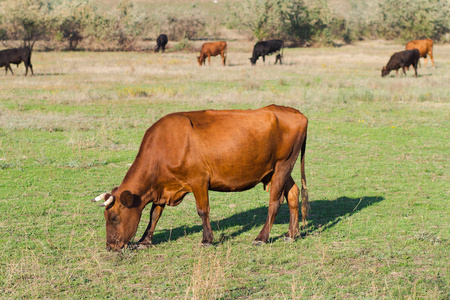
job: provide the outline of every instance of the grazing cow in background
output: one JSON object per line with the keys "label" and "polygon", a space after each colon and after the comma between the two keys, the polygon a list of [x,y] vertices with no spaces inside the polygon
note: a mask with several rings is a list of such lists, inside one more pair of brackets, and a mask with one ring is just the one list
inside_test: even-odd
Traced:
{"label": "grazing cow in background", "polygon": [[[286,236],[288,240],[296,238],[299,234],[298,210],[300,192],[302,197],[301,209],[303,225],[306,226],[306,219],[309,206],[305,173],[305,155],[308,119],[297,110],[289,107],[271,105],[257,110],[212,110],[172,113],[160,119],[147,130],[144,136],[137,155],[120,186],[107,193],[102,194],[91,201],[102,201],[100,205],[105,207],[104,216],[106,220],[106,242],[107,250],[119,250],[128,245],[137,230],[143,209],[147,204],[152,203],[148,227],[135,247],[137,249],[151,247],[155,227],[165,206],[177,206],[187,194],[192,192],[195,198],[198,213],[203,223],[203,245],[210,245],[213,241],[213,234],[210,224],[209,214],[210,210],[208,191],[233,192],[249,190],[261,182],[266,189],[270,184],[270,198],[267,218],[265,224],[253,243],[258,245],[268,242],[269,233],[282,202],[286,197],[290,213],[289,229]],[[294,183],[291,173],[300,153],[301,189]]]}
{"label": "grazing cow in background", "polygon": [[155,52],[159,52],[160,49],[162,49],[163,54],[165,51],[165,47],[168,41],[168,39],[166,34],[162,34],[158,36],[156,41],[157,43],[154,50]]}
{"label": "grazing cow in background", "polygon": [[216,56],[220,54],[222,59],[222,65],[225,66],[226,61],[227,43],[224,41],[219,41],[215,42],[203,43],[200,53],[200,56],[197,57],[199,65],[200,66],[205,63],[206,57],[208,58],[208,63],[210,66],[210,57],[212,56]]}
{"label": "grazing cow in background", "polygon": [[8,67],[11,72],[12,76],[14,74],[9,64],[15,64],[18,66],[23,61],[26,68],[25,77],[28,73],[28,69],[29,67],[33,76],[33,70],[31,62],[31,47],[25,47],[21,48],[18,48],[8,49],[0,51],[0,67],[5,67],[5,74],[7,74]]}
{"label": "grazing cow in background", "polygon": [[425,39],[423,40],[417,40],[411,41],[406,44],[405,50],[407,50],[418,49],[420,53],[420,57],[423,57],[425,61],[425,68],[427,64],[427,55],[429,55],[432,62],[433,68],[435,70],[435,66],[433,56],[433,40],[431,39]]}
{"label": "grazing cow in background", "polygon": [[415,77],[417,77],[417,67],[420,56],[419,50],[415,49],[411,50],[407,50],[394,53],[391,57],[386,66],[382,68],[382,77],[387,76],[392,70],[396,70],[397,75],[398,77],[398,68],[402,68],[404,74],[406,77],[405,67],[410,67],[408,66],[413,65],[415,72]]}
{"label": "grazing cow in background", "polygon": [[251,58],[249,58],[251,62],[252,65],[255,65],[259,57],[262,56],[263,61],[265,64],[265,57],[266,55],[270,55],[276,52],[280,52],[276,57],[275,65],[279,59],[281,65],[282,63],[282,51],[284,47],[284,42],[281,40],[268,40],[270,41],[265,41],[259,42],[254,45],[253,54]]}

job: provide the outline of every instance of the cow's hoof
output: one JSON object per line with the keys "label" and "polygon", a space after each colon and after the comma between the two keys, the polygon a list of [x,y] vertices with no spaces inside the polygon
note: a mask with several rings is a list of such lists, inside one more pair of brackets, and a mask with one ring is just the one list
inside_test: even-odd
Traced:
{"label": "cow's hoof", "polygon": [[132,249],[135,250],[141,250],[148,249],[153,247],[155,246],[151,243],[137,243],[139,244],[135,244]]}
{"label": "cow's hoof", "polygon": [[201,246],[204,247],[208,247],[213,246],[213,244],[209,242],[202,242]]}
{"label": "cow's hoof", "polygon": [[254,240],[256,241],[253,241],[252,245],[255,246],[261,246],[266,244],[266,242],[258,240]]}
{"label": "cow's hoof", "polygon": [[289,242],[290,243],[295,241],[295,238],[290,237],[286,236],[283,238],[284,243],[285,242]]}

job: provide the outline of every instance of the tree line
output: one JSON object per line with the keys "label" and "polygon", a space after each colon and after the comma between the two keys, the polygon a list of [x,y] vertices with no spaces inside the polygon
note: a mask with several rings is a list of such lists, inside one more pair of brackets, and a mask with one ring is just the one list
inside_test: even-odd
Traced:
{"label": "tree line", "polygon": [[81,48],[88,50],[139,50],[139,43],[147,39],[154,39],[160,33],[166,33],[171,41],[178,41],[177,46],[180,49],[188,48],[192,40],[202,38],[220,38],[219,28],[224,27],[231,30],[235,30],[250,40],[262,40],[276,38],[282,39],[296,45],[306,44],[324,46],[340,43],[351,43],[358,39],[379,38],[403,42],[415,39],[430,38],[436,41],[450,42],[450,2],[446,0],[381,0],[370,6],[365,2],[348,2],[351,6],[348,14],[344,17],[334,11],[325,0],[256,0],[228,1],[220,15],[213,15],[196,3],[188,9],[182,9],[169,5],[155,9],[141,7],[129,0],[121,0],[114,8],[103,11],[94,3],[88,0],[73,1],[57,0],[0,0],[0,38],[4,43],[11,40],[42,41],[48,50],[73,49]]}

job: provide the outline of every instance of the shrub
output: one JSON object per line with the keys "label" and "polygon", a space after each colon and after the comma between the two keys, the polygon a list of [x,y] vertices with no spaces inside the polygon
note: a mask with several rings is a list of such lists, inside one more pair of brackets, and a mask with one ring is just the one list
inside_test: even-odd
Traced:
{"label": "shrub", "polygon": [[[48,13],[52,10],[52,6],[49,3],[37,0],[16,0],[14,1],[8,1],[0,2],[0,18],[2,21],[3,34],[4,38],[18,40],[23,40],[29,42],[39,39],[45,39],[53,21]],[[26,13],[24,12],[24,8],[26,8]]]}
{"label": "shrub", "polygon": [[448,1],[434,0],[384,0],[380,3],[377,23],[380,24],[379,31],[380,35],[387,39],[397,39],[404,42],[416,39],[430,38],[438,40],[450,31],[450,4]]}
{"label": "shrub", "polygon": [[170,9],[154,11],[152,21],[158,28],[158,33],[163,32],[167,34],[170,40],[174,40],[193,39],[198,38],[200,34],[204,34],[205,28],[205,15],[194,6],[192,10],[182,11],[179,9],[170,7]]}
{"label": "shrub", "polygon": [[332,40],[337,36],[341,38],[345,31],[345,23],[342,19],[338,19],[324,0],[312,1],[305,2],[302,0],[247,0],[235,7],[229,5],[229,9],[233,18],[229,24],[241,30],[246,31],[255,39],[260,40],[274,38],[280,38],[296,42],[300,44],[311,41],[317,44],[332,44]]}

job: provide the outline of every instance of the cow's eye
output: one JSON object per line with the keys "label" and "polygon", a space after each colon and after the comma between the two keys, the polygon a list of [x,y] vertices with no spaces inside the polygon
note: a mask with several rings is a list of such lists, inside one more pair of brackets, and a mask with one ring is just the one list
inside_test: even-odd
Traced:
{"label": "cow's eye", "polygon": [[118,219],[117,215],[112,215],[110,218],[110,222],[113,223],[117,223]]}

